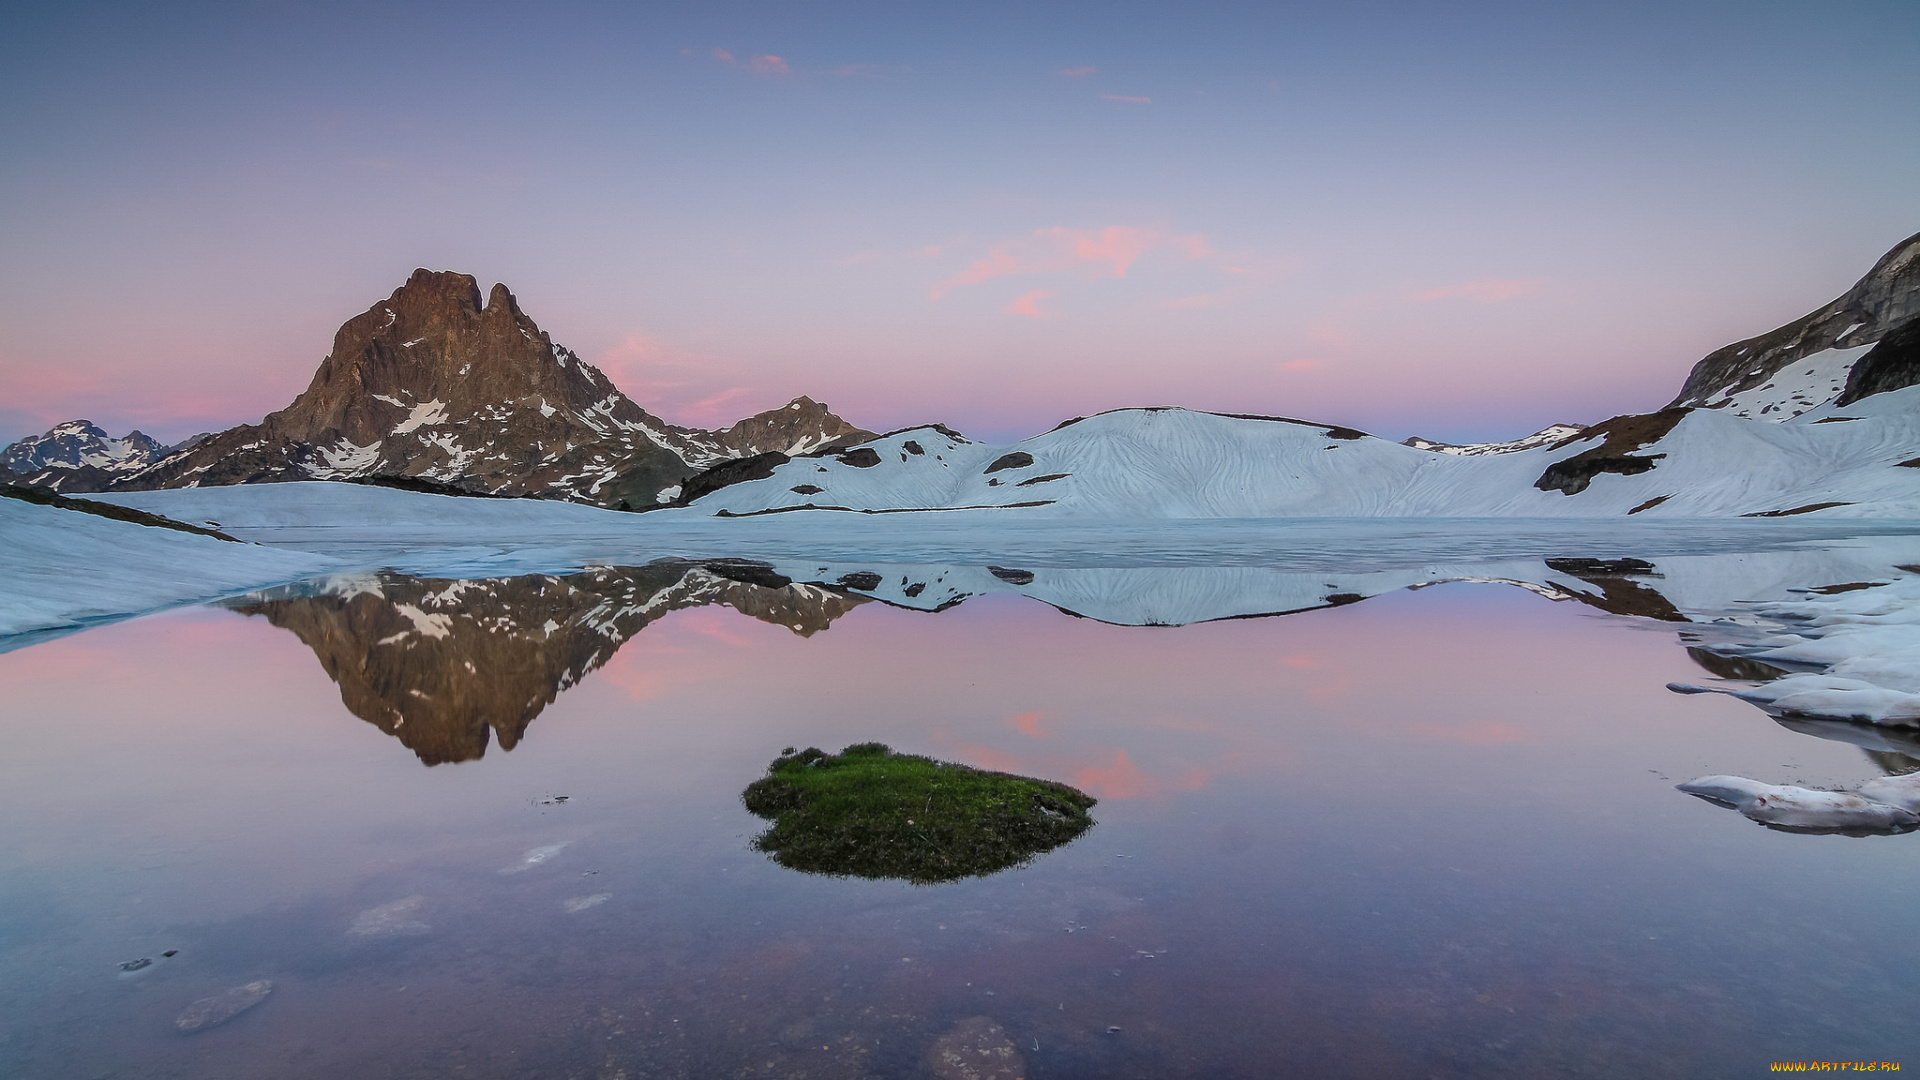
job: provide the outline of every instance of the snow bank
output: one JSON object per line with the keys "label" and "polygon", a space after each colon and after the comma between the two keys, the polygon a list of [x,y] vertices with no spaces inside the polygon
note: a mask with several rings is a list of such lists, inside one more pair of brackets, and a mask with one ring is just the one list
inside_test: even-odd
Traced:
{"label": "snow bank", "polygon": [[1674,689],[1684,692],[1722,692],[1752,702],[1772,714],[1920,727],[1920,575],[1900,571],[1866,587],[1796,600],[1751,605],[1750,617],[1778,628],[1744,645],[1714,650],[1788,669],[1812,667],[1751,687],[1708,687],[1676,683]]}
{"label": "snow bank", "polygon": [[1602,471],[1574,494],[1534,487],[1549,465],[1602,446],[1599,437],[1486,456],[1438,454],[1324,425],[1169,409],[1126,409],[1078,420],[1012,447],[973,443],[933,428],[910,429],[873,440],[854,453],[790,461],[767,478],[726,487],[695,502],[692,512],[725,516],[993,508],[1017,517],[1074,518],[1454,517],[1722,517],[1802,511],[1819,503],[1840,504],[1818,512],[1834,516],[1920,518],[1920,470],[1899,465],[1920,455],[1920,386],[1874,396],[1839,412],[1823,406],[1785,423],[1747,419],[1711,410],[1692,410],[1658,440],[1619,451],[1650,463],[1631,475]]}
{"label": "snow bank", "polygon": [[336,565],[335,560],[313,554],[224,541],[205,536],[111,520],[96,515],[0,499],[0,546],[7,554],[0,597],[0,650],[26,643],[11,636],[80,626],[92,622],[222,597],[304,577]]}

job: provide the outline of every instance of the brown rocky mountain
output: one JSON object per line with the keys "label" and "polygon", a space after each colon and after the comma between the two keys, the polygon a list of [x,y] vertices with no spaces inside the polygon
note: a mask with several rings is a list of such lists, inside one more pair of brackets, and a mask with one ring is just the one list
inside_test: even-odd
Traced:
{"label": "brown rocky mountain", "polygon": [[[403,478],[474,493],[566,498],[613,507],[643,508],[664,500],[658,494],[718,462],[771,450],[805,452],[870,436],[806,397],[714,433],[671,425],[639,408],[600,371],[551,339],[521,309],[503,284],[483,300],[473,276],[419,269],[390,297],[344,324],[306,392],[259,424],[231,428],[160,459],[129,476],[109,477],[101,486],[122,490],[317,479]],[[84,479],[67,490],[99,490]]]}
{"label": "brown rocky mountain", "polygon": [[318,593],[294,588],[271,590],[228,603],[230,608],[291,631],[314,651],[349,711],[395,737],[428,765],[479,759],[492,736],[504,751],[513,749],[536,717],[564,691],[606,662],[626,640],[669,611],[718,603],[807,637],[868,599],[791,582],[756,564],[670,560],[639,567],[598,568],[564,576],[532,575],[500,579],[429,579],[391,573],[327,581]]}
{"label": "brown rocky mountain", "polygon": [[1888,341],[1896,332],[1920,319],[1920,233],[1900,242],[1845,294],[1817,310],[1765,334],[1730,344],[1706,356],[1692,369],[1680,393],[1668,406],[1728,409],[1744,416],[1783,420],[1841,396],[1847,401],[1920,382],[1920,366],[1912,363],[1910,338]]}

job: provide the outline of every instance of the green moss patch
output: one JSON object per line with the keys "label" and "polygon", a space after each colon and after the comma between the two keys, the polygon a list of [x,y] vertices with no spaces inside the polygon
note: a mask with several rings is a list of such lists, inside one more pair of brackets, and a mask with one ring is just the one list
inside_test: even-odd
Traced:
{"label": "green moss patch", "polygon": [[1095,823],[1087,812],[1097,800],[1067,785],[893,752],[881,743],[850,745],[835,757],[818,749],[788,750],[770,764],[768,775],[748,786],[741,796],[749,811],[774,823],[754,844],[783,866],[806,872],[931,884],[992,873],[1018,865],[1076,838]]}

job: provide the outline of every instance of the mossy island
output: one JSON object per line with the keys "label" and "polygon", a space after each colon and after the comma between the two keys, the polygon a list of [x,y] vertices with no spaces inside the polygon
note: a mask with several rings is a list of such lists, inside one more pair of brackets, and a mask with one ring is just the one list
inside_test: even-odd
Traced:
{"label": "mossy island", "polygon": [[1095,823],[1088,813],[1097,800],[1065,784],[896,753],[880,742],[848,746],[837,756],[816,749],[786,750],[770,764],[767,776],[749,785],[741,795],[748,811],[774,822],[753,844],[785,867],[811,873],[933,884],[989,874],[1026,863],[1038,855],[1072,841]]}

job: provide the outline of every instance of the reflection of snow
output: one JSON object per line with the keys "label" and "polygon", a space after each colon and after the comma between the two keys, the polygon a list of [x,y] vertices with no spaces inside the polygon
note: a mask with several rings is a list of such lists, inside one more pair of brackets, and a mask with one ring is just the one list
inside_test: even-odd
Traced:
{"label": "reflection of snow", "polygon": [[408,604],[395,604],[394,609],[412,623],[414,631],[428,637],[437,639],[446,637],[450,631],[452,623],[451,617],[442,613],[428,613]]}
{"label": "reflection of snow", "polygon": [[1779,629],[1746,646],[1716,651],[1790,668],[1817,666],[1822,670],[1797,672],[1748,688],[1676,686],[1678,690],[1716,690],[1753,702],[1771,713],[1920,727],[1920,577],[1891,573],[1888,580],[1868,587],[1795,601],[1752,605],[1752,616]]}

